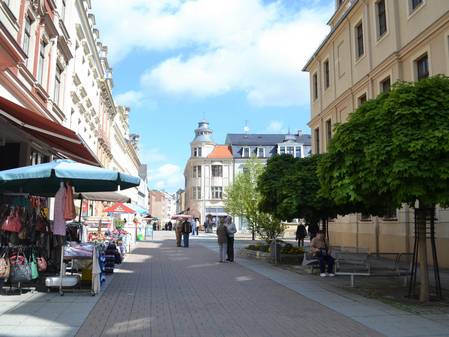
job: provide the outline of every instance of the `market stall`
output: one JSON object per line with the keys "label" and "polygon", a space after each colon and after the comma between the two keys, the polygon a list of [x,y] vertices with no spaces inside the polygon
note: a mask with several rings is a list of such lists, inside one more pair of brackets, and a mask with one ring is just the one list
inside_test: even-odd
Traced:
{"label": "market stall", "polygon": [[[49,163],[2,171],[0,173],[0,281],[7,280],[9,285],[16,285],[20,290],[23,284],[34,284],[43,277],[53,274],[47,283],[59,282],[60,290],[69,277],[66,268],[70,260],[75,260],[66,253],[66,247],[73,247],[80,244],[82,235],[82,227],[79,222],[71,222],[69,226],[67,222],[76,219],[74,203],[74,192],[93,192],[112,191],[138,186],[140,182],[139,178],[97,167],[78,163],[70,160],[57,160]],[[92,281],[101,274],[95,266],[101,264],[98,244],[90,244],[93,248],[88,256],[92,263]],[[54,197],[54,203],[50,206],[47,197]],[[72,264],[70,274],[78,271]],[[110,246],[106,246],[104,250],[105,256]],[[49,215],[49,209],[53,210],[53,217]],[[94,286],[95,292],[100,288]]]}

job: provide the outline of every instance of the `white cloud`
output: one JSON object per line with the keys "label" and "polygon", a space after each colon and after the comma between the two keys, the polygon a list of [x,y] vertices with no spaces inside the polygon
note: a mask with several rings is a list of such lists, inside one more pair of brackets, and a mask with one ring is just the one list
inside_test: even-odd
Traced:
{"label": "white cloud", "polygon": [[115,0],[114,6],[110,6],[110,0],[96,0],[93,4],[104,42],[110,47],[112,63],[119,61],[136,48],[147,50],[152,52],[159,51],[167,53],[168,57],[145,72],[141,79],[142,89],[146,92],[152,92],[156,89],[166,94],[187,95],[202,97],[236,91],[244,92],[251,104],[263,106],[269,105],[284,106],[307,104],[309,87],[306,74],[301,73],[301,69],[328,31],[327,27],[324,23],[329,18],[333,8],[333,4],[323,7],[313,2],[303,2],[309,7],[296,10],[286,8],[288,0],[279,0],[266,5],[262,0]]}
{"label": "white cloud", "polygon": [[285,129],[284,126],[283,122],[276,120],[271,120],[266,130],[272,133],[285,133],[284,130]]}
{"label": "white cloud", "polygon": [[144,98],[144,94],[142,92],[138,91],[131,90],[124,93],[116,95],[114,98],[116,104],[130,107],[133,106],[139,106],[141,105]]}
{"label": "white cloud", "polygon": [[178,189],[184,187],[184,175],[179,166],[168,163],[170,164],[165,164],[155,169],[149,169],[149,182],[151,187],[162,190],[165,190],[169,192],[174,192]]}
{"label": "white cloud", "polygon": [[167,161],[167,156],[161,152],[159,148],[148,148],[144,147],[139,150],[141,161],[145,163],[149,163],[150,165],[154,163]]}

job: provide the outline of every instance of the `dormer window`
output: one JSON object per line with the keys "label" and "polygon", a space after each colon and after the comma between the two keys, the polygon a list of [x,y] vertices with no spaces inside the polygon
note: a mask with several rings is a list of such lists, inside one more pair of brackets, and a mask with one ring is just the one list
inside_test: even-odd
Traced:
{"label": "dormer window", "polygon": [[202,157],[202,148],[200,147],[197,147],[193,148],[193,157]]}
{"label": "dormer window", "polygon": [[280,146],[279,149],[279,154],[282,155],[286,153],[286,147],[284,146]]}
{"label": "dormer window", "polygon": [[260,158],[265,158],[265,148],[261,147],[260,147],[258,148],[257,149],[257,157]]}
{"label": "dormer window", "polygon": [[250,148],[248,147],[244,147],[242,150],[242,157],[247,158],[251,157],[250,156]]}

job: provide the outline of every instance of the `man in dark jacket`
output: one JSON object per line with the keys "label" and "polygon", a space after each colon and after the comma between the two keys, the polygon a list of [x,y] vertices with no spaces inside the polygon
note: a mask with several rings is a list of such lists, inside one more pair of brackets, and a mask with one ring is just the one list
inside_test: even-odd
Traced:
{"label": "man in dark jacket", "polygon": [[183,221],[182,227],[182,231],[184,246],[185,248],[189,247],[189,236],[192,231],[192,226],[189,220],[187,219]]}

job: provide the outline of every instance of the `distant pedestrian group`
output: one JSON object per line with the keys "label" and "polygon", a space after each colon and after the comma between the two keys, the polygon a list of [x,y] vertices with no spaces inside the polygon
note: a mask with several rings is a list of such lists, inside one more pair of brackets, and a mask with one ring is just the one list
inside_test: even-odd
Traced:
{"label": "distant pedestrian group", "polygon": [[234,236],[237,230],[235,225],[232,220],[232,217],[229,216],[224,219],[221,219],[216,231],[219,248],[219,262],[223,263],[225,260],[229,262],[234,262]]}

